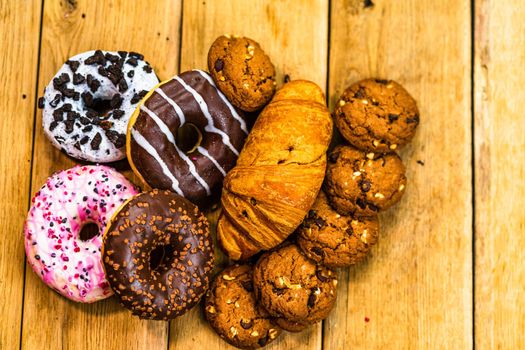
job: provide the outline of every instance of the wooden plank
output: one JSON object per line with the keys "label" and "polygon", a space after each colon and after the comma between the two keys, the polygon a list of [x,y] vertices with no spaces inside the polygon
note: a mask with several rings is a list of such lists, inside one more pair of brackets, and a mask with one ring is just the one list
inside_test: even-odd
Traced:
{"label": "wooden plank", "polygon": [[401,154],[407,167],[408,185],[402,202],[381,216],[382,232],[380,240],[367,262],[342,273],[338,301],[335,311],[325,323],[324,349],[366,348],[377,349],[467,349],[472,347],[472,262],[471,151],[470,8],[468,2],[449,0],[438,1],[422,0],[390,1],[385,0],[357,1],[332,0],[329,84],[331,106],[347,85],[365,77],[382,77],[397,80],[417,99],[421,114],[421,123],[415,139]]}
{"label": "wooden plank", "polygon": [[525,167],[523,161],[525,157],[525,120],[521,106],[525,98],[523,87],[525,75],[521,69],[525,64],[525,51],[523,45],[525,41],[525,2],[516,0],[504,2],[477,0],[475,10],[475,127],[475,252],[475,345],[481,349],[525,349],[525,300],[523,292],[525,281],[524,251],[525,241]]}
{"label": "wooden plank", "polygon": [[[67,58],[75,54],[92,49],[119,50],[133,50],[144,54],[161,78],[166,78],[176,73],[178,64],[181,7],[178,1],[131,2],[120,0],[112,0],[102,4],[90,1],[46,1],[44,11],[43,34],[39,87],[40,92]],[[91,305],[76,304],[58,295],[45,286],[35,274],[27,270],[23,323],[22,346],[26,349],[57,348],[86,349],[167,349],[168,324],[160,322],[140,321],[128,311],[119,306],[114,298]],[[44,136],[41,127],[41,113],[38,112],[33,171],[32,192],[36,191],[52,172],[73,166],[74,161],[55,149]],[[119,164],[119,168],[126,168],[125,164]]]}
{"label": "wooden plank", "polygon": [[[314,81],[324,88],[326,84],[327,54],[328,7],[326,2],[321,0],[307,0],[301,2],[260,0],[247,2],[242,0],[214,1],[184,1],[181,59],[181,71],[196,68],[207,69],[207,52],[215,38],[223,34],[236,34],[250,37],[259,42],[271,58],[277,70],[277,82],[281,84],[284,74],[288,74],[292,79],[304,78]],[[201,309],[196,307],[190,314],[172,322],[170,329],[170,349],[188,348],[201,349],[234,349],[218,337],[205,321]],[[270,349],[321,349],[321,324],[299,334],[286,333],[266,348]]]}
{"label": "wooden plank", "polygon": [[38,50],[40,32],[41,6],[40,1],[0,2],[0,33],[4,33],[0,48],[4,55],[0,63],[0,70],[6,74],[0,85],[3,116],[0,120],[0,170],[2,174],[0,182],[0,190],[2,194],[2,205],[0,205],[0,220],[4,232],[0,242],[0,289],[2,293],[0,300],[0,315],[2,315],[2,325],[0,329],[0,349],[17,349],[20,341],[20,326],[21,322],[25,259],[22,229],[29,199],[30,175],[36,88]]}

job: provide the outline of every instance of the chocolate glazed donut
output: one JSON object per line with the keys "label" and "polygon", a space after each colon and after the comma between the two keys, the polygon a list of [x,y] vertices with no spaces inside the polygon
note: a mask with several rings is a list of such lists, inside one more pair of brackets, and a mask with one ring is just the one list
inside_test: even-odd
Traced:
{"label": "chocolate glazed donut", "polygon": [[[130,164],[139,177],[152,188],[169,189],[198,204],[220,189],[224,176],[234,166],[248,131],[245,120],[240,111],[236,110],[215,85],[212,79],[206,72],[195,70],[185,72],[159,85],[148,93],[134,113],[128,127],[127,150]],[[185,151],[180,143],[182,137],[179,128],[192,126],[197,134],[196,141]]]}
{"label": "chocolate glazed donut", "polygon": [[124,307],[130,309],[134,315],[144,319],[169,320],[181,315],[196,305],[207,290],[214,260],[212,241],[209,232],[209,225],[205,216],[189,201],[169,191],[152,190],[135,196],[123,205],[111,220],[103,237],[102,258],[107,280]]}

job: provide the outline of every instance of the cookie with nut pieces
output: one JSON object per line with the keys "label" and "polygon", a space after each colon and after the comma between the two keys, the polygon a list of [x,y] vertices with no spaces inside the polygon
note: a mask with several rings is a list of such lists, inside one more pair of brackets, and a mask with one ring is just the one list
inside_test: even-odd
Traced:
{"label": "cookie with nut pieces", "polygon": [[210,324],[220,337],[232,345],[244,349],[255,349],[266,345],[276,339],[281,333],[280,327],[275,324],[272,316],[262,307],[258,304],[255,298],[252,280],[252,265],[234,265],[227,268],[218,274],[206,296],[205,307],[205,315]]}
{"label": "cookie with nut pieces", "polygon": [[389,208],[400,200],[405,191],[407,179],[405,175],[405,168],[400,157],[396,153],[378,154],[371,152],[367,153],[346,145],[339,145],[329,155],[324,188],[331,205],[342,215],[372,216],[381,211]]}
{"label": "cookie with nut pieces", "polygon": [[311,324],[319,321],[327,317],[335,304],[337,280],[333,271],[323,266],[318,265],[303,255],[298,246],[294,244],[286,244],[277,249],[266,253],[261,256],[254,268],[253,279],[256,297],[272,316],[284,318],[289,321],[304,324]]}
{"label": "cookie with nut pieces", "polygon": [[377,216],[363,217],[341,215],[330,206],[325,193],[321,191],[307,217],[297,231],[297,243],[305,255],[316,262],[331,268],[347,267],[363,260],[367,255],[370,249],[377,241],[379,233],[379,222]]}
{"label": "cookie with nut pieces", "polygon": [[247,112],[252,112],[260,109],[270,101],[275,91],[276,84],[275,79],[275,69],[270,59],[261,48],[259,44],[253,40],[245,37],[240,37],[229,35],[224,35],[217,38],[211,46],[208,53],[208,67],[213,79],[219,88],[233,105]]}
{"label": "cookie with nut pieces", "polygon": [[415,100],[402,86],[393,80],[371,79],[365,79],[350,86],[345,90],[336,104],[335,119],[336,124],[343,137],[357,148],[369,152],[388,152],[401,147],[410,142],[414,135],[420,119],[418,108]]}

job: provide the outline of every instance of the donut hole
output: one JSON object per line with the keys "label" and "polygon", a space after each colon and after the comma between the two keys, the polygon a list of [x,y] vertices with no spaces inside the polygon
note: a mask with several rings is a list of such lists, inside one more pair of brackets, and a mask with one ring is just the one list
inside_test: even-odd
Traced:
{"label": "donut hole", "polygon": [[113,109],[111,106],[111,99],[94,98],[92,103],[90,107],[90,109],[94,110],[100,116],[107,116],[109,112],[109,111]]}
{"label": "donut hole", "polygon": [[180,150],[185,153],[190,153],[196,150],[200,145],[202,141],[202,134],[198,127],[191,123],[187,123],[179,127],[177,131],[176,143]]}
{"label": "donut hole", "polygon": [[150,268],[152,271],[160,269],[163,267],[169,266],[172,259],[174,255],[174,248],[170,245],[161,245],[156,247],[151,251],[149,260]]}
{"label": "donut hole", "polygon": [[80,240],[83,241],[88,241],[97,236],[98,236],[100,231],[98,225],[92,222],[84,224],[80,231],[79,236]]}

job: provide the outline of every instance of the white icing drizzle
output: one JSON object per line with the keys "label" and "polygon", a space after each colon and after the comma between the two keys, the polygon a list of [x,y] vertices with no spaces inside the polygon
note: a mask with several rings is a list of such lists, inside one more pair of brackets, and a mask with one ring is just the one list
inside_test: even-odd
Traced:
{"label": "white icing drizzle", "polygon": [[178,154],[187,164],[192,175],[206,191],[207,195],[211,195],[211,191],[207,183],[198,173],[193,163],[179,148],[176,143],[175,138],[173,134],[165,123],[152,111],[143,105],[139,108],[148,114],[155,122],[170,142],[175,148]]}
{"label": "white icing drizzle", "polygon": [[179,183],[168,168],[154,147],[144,138],[140,132],[133,128],[131,128],[131,134],[140,147],[141,147],[154,158],[159,164],[165,176],[171,180],[173,189],[178,195],[185,196],[179,186]]}
{"label": "white icing drizzle", "polygon": [[214,157],[210,155],[208,151],[204,148],[200,146],[198,146],[197,149],[199,152],[210,160],[222,174],[224,176],[226,176],[226,171],[225,171]]}
{"label": "white icing drizzle", "polygon": [[216,90],[218,94],[225,104],[226,104],[230,111],[232,115],[240,124],[241,129],[243,130],[246,135],[248,135],[248,132],[246,124],[243,118],[242,119],[233,106],[221,91],[217,87],[214,82],[212,78],[206,73],[204,71],[195,69],[194,71],[198,72],[198,73],[206,79]]}
{"label": "white icing drizzle", "polygon": [[154,91],[157,93],[171,105],[174,109],[180,120],[180,125],[181,127],[184,123],[185,125],[185,117],[183,112],[179,105],[164,93],[164,91],[159,87]]}
{"label": "white icing drizzle", "polygon": [[206,131],[218,134],[220,135],[224,144],[238,157],[239,153],[231,143],[229,136],[219,129],[215,127],[212,117],[208,109],[208,107],[202,96],[194,89],[185,82],[179,77],[175,75],[174,79],[178,81],[183,87],[187,91],[192,94],[192,95],[199,105],[200,108],[208,122],[205,128]]}

